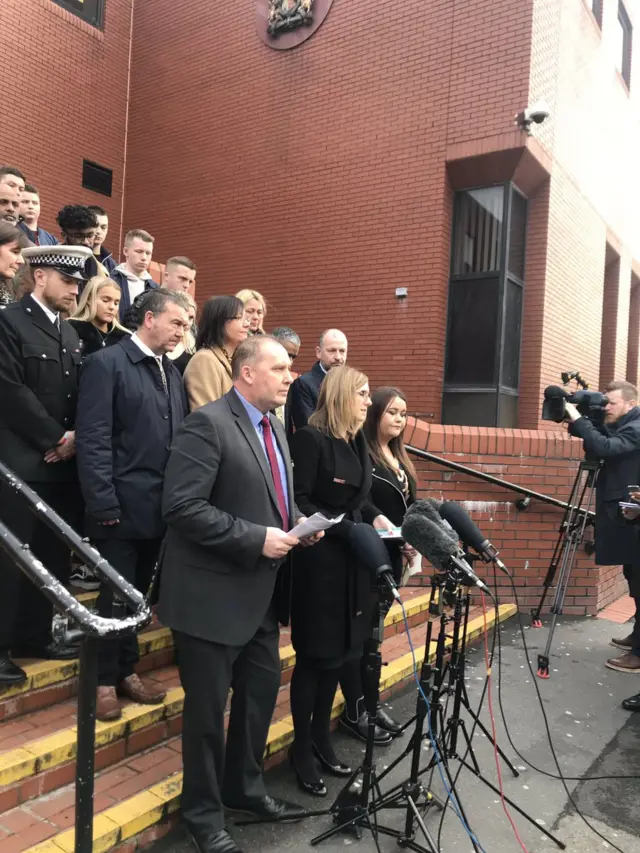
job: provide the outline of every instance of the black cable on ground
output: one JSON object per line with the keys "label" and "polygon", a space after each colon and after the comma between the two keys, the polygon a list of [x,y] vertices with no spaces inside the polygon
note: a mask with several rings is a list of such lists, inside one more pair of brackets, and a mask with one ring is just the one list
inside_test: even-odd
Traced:
{"label": "black cable on ground", "polygon": [[[516,604],[518,621],[528,668],[531,675],[543,717],[546,734],[550,749],[558,772],[558,776],[539,770],[520,754],[514,745],[507,728],[502,703],[500,699],[501,649],[501,641],[499,645],[499,702],[503,720],[510,744],[518,756],[528,765],[542,774],[561,781],[568,798],[576,813],[590,830],[602,840],[619,853],[626,853],[596,829],[581,811],[577,805],[567,785],[567,781],[584,781],[582,777],[565,777],[562,772],[553,742],[550,728],[543,700],[529,656],[529,649],[527,644],[525,632],[521,614],[517,589],[511,574],[507,572],[510,581]],[[638,778],[637,776],[621,777],[610,776],[612,777],[599,777],[603,779],[628,778]],[[597,777],[591,777],[590,781]]]}

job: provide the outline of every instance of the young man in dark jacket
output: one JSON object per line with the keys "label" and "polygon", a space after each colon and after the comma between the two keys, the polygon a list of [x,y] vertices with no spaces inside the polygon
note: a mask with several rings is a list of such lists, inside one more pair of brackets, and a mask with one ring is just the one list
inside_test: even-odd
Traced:
{"label": "young man in dark jacket", "polygon": [[41,209],[39,192],[36,187],[31,184],[25,184],[25,188],[21,194],[20,203],[20,213],[21,219],[18,226],[25,234],[32,243],[37,246],[57,245],[58,241],[54,235],[39,227],[38,223]]}
{"label": "young man in dark jacket", "polygon": [[[85,531],[105,558],[131,583],[145,593],[148,589],[165,531],[161,507],[163,480],[172,440],[188,409],[180,373],[165,355],[178,345],[189,327],[188,302],[184,294],[156,289],[147,294],[136,333],[88,357],[83,365],[80,382],[76,438],[79,481],[86,505]],[[101,720],[118,719],[122,714],[117,698],[117,693],[144,704],[157,704],[163,700],[165,692],[142,681],[134,671],[139,655],[137,637],[130,637],[103,642],[99,657],[99,685],[97,697],[97,717]],[[109,617],[115,614],[112,592],[103,584],[98,600],[98,614]]]}
{"label": "young man in dark jacket", "polygon": [[149,233],[141,229],[134,229],[127,233],[123,248],[124,262],[116,267],[110,277],[119,284],[121,291],[121,299],[119,307],[120,321],[125,327],[133,331],[138,327],[138,318],[135,306],[136,300],[148,291],[159,287],[158,283],[153,280],[148,270],[152,259],[154,239]]}
{"label": "young man in dark jacket", "polygon": [[97,221],[97,225],[93,247],[93,252],[96,259],[102,265],[109,275],[116,269],[117,263],[111,252],[104,247],[104,243],[108,234],[109,224],[108,216],[105,210],[98,205],[91,205],[87,208],[95,215]]}

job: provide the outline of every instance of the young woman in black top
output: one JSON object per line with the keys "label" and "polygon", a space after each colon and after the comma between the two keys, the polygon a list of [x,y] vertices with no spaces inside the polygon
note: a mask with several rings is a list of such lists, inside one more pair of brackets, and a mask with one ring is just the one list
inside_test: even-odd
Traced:
{"label": "young woman in black top", "polygon": [[358,521],[386,527],[391,523],[379,515],[369,501],[371,486],[371,462],[362,429],[370,403],[368,377],[348,365],[330,370],[321,387],[317,408],[306,427],[296,431],[290,442],[297,508],[307,517],[319,511],[329,518],[344,514],[343,520],[326,531],[326,535],[314,548],[304,549],[292,556],[291,637],[296,653],[296,663],[291,683],[291,702],[295,739],[290,751],[290,760],[301,788],[317,797],[327,793],[319,768],[335,775],[349,776],[351,770],[336,758],[330,735],[331,712],[341,666],[350,658],[361,659],[364,640],[369,636],[375,600],[369,572],[353,553],[349,539],[350,528]]}
{"label": "young woman in black top", "polygon": [[[416,476],[415,469],[404,448],[403,437],[407,416],[407,403],[405,395],[395,387],[381,387],[374,392],[364,428],[372,464],[372,485],[370,499],[378,512],[391,521],[394,527],[401,527],[407,508],[416,500]],[[340,675],[340,685],[345,698],[345,708],[339,724],[342,728],[362,740],[366,740],[368,719],[364,708],[361,661],[351,660],[344,665]],[[385,745],[391,742],[391,738],[401,732],[401,725],[380,705],[377,716],[376,745]],[[417,552],[410,546],[387,542],[396,581],[400,583],[405,562],[413,558]]]}
{"label": "young woman in black top", "polygon": [[107,346],[112,345],[130,334],[118,321],[118,312],[121,296],[120,286],[111,279],[103,276],[96,276],[88,282],[83,291],[76,311],[69,321],[75,329],[81,341],[83,358]]}

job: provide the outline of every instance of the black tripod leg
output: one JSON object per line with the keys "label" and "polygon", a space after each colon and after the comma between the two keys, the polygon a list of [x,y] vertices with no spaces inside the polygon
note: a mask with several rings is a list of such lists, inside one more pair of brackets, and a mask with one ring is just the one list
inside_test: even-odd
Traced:
{"label": "black tripod leg", "polygon": [[471,772],[491,790],[499,796],[504,796],[504,801],[534,826],[549,838],[562,850],[566,849],[566,845],[541,825],[512,800],[506,796],[502,795],[499,789],[464,761],[460,759],[460,764]]}
{"label": "black tripod leg", "polygon": [[519,777],[519,772],[498,744],[494,741],[492,733],[490,732],[470,706],[466,685],[463,688],[463,695],[462,702],[467,712],[473,720],[475,725],[481,729],[490,742],[497,750],[500,756],[515,778]]}

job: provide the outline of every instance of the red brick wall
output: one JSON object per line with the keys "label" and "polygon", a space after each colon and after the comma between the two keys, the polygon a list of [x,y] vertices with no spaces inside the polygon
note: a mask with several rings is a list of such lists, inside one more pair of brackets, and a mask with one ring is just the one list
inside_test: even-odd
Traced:
{"label": "red brick wall", "polygon": [[[527,510],[519,511],[515,504],[519,495],[503,488],[451,470],[431,462],[417,461],[421,497],[433,497],[458,501],[466,508],[478,526],[500,551],[501,558],[513,574],[522,610],[528,611],[539,603],[543,584],[558,536],[564,510],[534,500]],[[582,454],[582,444],[559,428],[555,431],[529,431],[431,425],[409,423],[405,437],[412,446],[515,484],[564,501],[568,500]],[[574,563],[563,613],[577,615],[592,614],[625,593],[626,587],[620,567],[597,567],[581,546]],[[512,601],[513,594],[508,581],[498,574],[500,597]],[[478,562],[477,569],[481,577],[492,570]],[[547,598],[547,608],[553,602],[554,587]],[[422,581],[426,582],[429,572],[427,563]],[[586,538],[593,538],[592,528]]]}
{"label": "red brick wall", "polygon": [[[270,305],[267,327],[286,322],[303,336],[302,366],[310,366],[318,333],[335,324],[349,334],[351,361],[366,368],[375,384],[392,379],[405,387],[416,410],[440,416],[449,251],[451,196],[445,166],[447,144],[512,130],[513,115],[526,99],[530,5],[499,0],[484,5],[410,0],[392,12],[375,0],[335,3],[320,31],[296,51],[271,51],[255,34],[253,0],[229,4],[195,0],[186,5],[167,0],[136,4],[133,86],[126,224],[147,226],[158,240],[158,257],[184,252],[198,262],[198,299],[251,286],[264,292]],[[408,286],[409,298],[399,303],[393,294],[397,286]],[[505,37],[519,48],[507,50]]]}
{"label": "red brick wall", "polygon": [[[132,0],[119,0],[106,3],[104,32],[91,27],[50,0],[0,0],[0,48],[3,58],[3,90],[0,124],[0,163],[17,166],[40,191],[42,204],[41,225],[59,236],[55,218],[59,209],[67,203],[99,204],[109,211],[111,233],[106,244],[117,253],[122,199],[122,179],[125,145],[125,123]],[[114,169],[113,196],[109,198],[83,189],[81,185],[83,158]]]}

